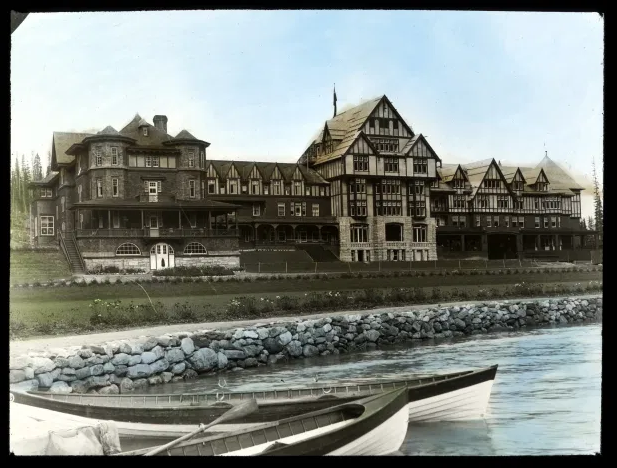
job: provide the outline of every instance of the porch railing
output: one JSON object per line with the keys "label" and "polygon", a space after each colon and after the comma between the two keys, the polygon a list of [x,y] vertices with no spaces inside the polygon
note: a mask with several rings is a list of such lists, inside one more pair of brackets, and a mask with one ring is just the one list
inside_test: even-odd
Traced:
{"label": "porch railing", "polygon": [[336,240],[332,240],[304,239],[296,239],[274,240],[267,240],[247,241],[252,242],[257,246],[282,245],[309,244],[328,245],[338,245],[340,241]]}
{"label": "porch railing", "polygon": [[133,229],[114,228],[110,229],[79,229],[75,231],[75,237],[158,237],[162,238],[187,237],[238,237],[238,230],[234,229],[215,229],[183,228],[155,228]]}

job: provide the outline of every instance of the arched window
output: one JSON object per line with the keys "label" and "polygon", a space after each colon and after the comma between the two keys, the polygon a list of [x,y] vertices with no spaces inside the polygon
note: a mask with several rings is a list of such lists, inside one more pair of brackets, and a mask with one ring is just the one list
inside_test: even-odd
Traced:
{"label": "arched window", "polygon": [[191,242],[186,246],[184,250],[184,254],[190,255],[197,254],[206,254],[207,252],[205,248],[201,243],[197,242]]}
{"label": "arched window", "polygon": [[119,246],[116,251],[116,255],[123,256],[137,255],[141,255],[141,251],[140,250],[135,244],[131,243],[124,243]]}

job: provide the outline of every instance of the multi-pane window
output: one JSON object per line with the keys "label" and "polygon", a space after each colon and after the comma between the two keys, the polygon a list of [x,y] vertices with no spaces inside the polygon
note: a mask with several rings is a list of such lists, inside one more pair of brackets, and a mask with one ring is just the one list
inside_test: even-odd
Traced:
{"label": "multi-pane window", "polygon": [[560,228],[561,226],[560,220],[561,218],[559,215],[557,218],[557,227]]}
{"label": "multi-pane window", "polygon": [[556,228],[557,226],[557,217],[553,216],[552,218],[551,216],[551,226],[552,228]]}
{"label": "multi-pane window", "polygon": [[487,179],[485,180],[484,181],[484,188],[493,189],[497,189],[501,187],[501,182],[500,180],[492,179]]}
{"label": "multi-pane window", "polygon": [[497,199],[497,207],[500,208],[508,208],[509,206],[509,197],[505,196],[498,196]]}
{"label": "multi-pane window", "polygon": [[507,228],[511,227],[510,226],[510,218],[509,216],[505,216],[504,219],[504,226]]}
{"label": "multi-pane window", "polygon": [[521,191],[524,189],[524,185],[522,181],[517,181],[513,182],[513,190],[517,191]]}
{"label": "multi-pane window", "polygon": [[399,152],[399,139],[375,139],[373,142],[375,146],[379,152]]}
{"label": "multi-pane window", "polygon": [[479,196],[478,203],[479,208],[488,208],[489,204],[489,202],[488,197],[484,196]]}
{"label": "multi-pane window", "polygon": [[199,254],[205,254],[207,253],[206,249],[201,243],[197,242],[191,242],[185,247],[184,252],[184,254],[192,255]]}
{"label": "multi-pane window", "polygon": [[254,203],[253,206],[253,216],[260,216],[260,205],[258,203]]}
{"label": "multi-pane window", "polygon": [[493,219],[493,226],[495,227],[499,227],[500,223],[499,220],[499,216],[494,216]]}
{"label": "multi-pane window", "polygon": [[194,151],[188,151],[188,167],[192,167],[191,168],[195,166],[195,155]]}
{"label": "multi-pane window", "polygon": [[137,255],[141,255],[141,251],[140,250],[135,244],[131,243],[123,243],[118,247],[116,251],[116,255],[122,256]]}
{"label": "multi-pane window", "polygon": [[100,179],[96,179],[96,188],[97,198],[102,198],[103,196],[103,189],[102,180]]}
{"label": "multi-pane window", "polygon": [[148,129],[149,128],[145,127],[143,129],[143,134],[144,136],[148,136]]}
{"label": "multi-pane window", "polygon": [[160,161],[158,156],[146,156],[145,159],[145,167],[159,167],[160,165]]}
{"label": "multi-pane window", "polygon": [[353,156],[354,171],[368,171],[369,169],[369,157],[367,156]]}
{"label": "multi-pane window", "polygon": [[385,200],[380,202],[376,202],[377,214],[381,216],[401,216],[402,206],[401,201],[391,201]]}
{"label": "multi-pane window", "polygon": [[241,184],[241,192],[244,194],[248,194],[248,184]]}
{"label": "multi-pane window", "polygon": [[543,205],[544,209],[549,209],[553,210],[562,208],[561,207],[561,200],[558,198],[547,198],[543,201]]}
{"label": "multi-pane window", "polygon": [[251,194],[255,195],[259,194],[259,181],[257,180],[252,180],[251,183]]}
{"label": "multi-pane window", "polygon": [[517,210],[522,210],[524,207],[524,201],[522,200],[516,200],[514,203],[514,208]]}
{"label": "multi-pane window", "polygon": [[544,217],[544,228],[548,228],[549,226],[549,221],[548,217]]}
{"label": "multi-pane window", "polygon": [[387,172],[398,172],[399,170],[399,162],[398,158],[385,158],[384,161],[384,171]]}
{"label": "multi-pane window", "polygon": [[264,195],[269,195],[269,186],[264,184],[263,187],[263,191]]}
{"label": "multi-pane window", "polygon": [[96,166],[101,166],[102,164],[102,146],[97,146],[95,149],[95,162]]}
{"label": "multi-pane window", "polygon": [[112,165],[118,165],[118,148],[116,147],[112,147],[111,150],[112,161]]}
{"label": "multi-pane window", "polygon": [[414,226],[413,229],[413,236],[412,238],[413,242],[427,242],[427,227],[425,226]]}
{"label": "multi-pane window", "polygon": [[400,180],[392,179],[385,179],[381,181],[381,184],[377,183],[375,187],[377,194],[400,194]]}
{"label": "multi-pane window", "polygon": [[200,168],[205,168],[205,152],[201,151],[203,152],[200,152]]}
{"label": "multi-pane window", "polygon": [[311,187],[306,185],[305,186],[305,195],[307,196],[311,196]]}
{"label": "multi-pane window", "polygon": [[354,201],[350,202],[350,216],[355,216],[362,217],[367,216],[367,202],[364,200],[356,200],[358,201]]}
{"label": "multi-pane window", "polygon": [[433,188],[439,188],[439,182],[436,178],[435,180],[430,181],[430,187]]}
{"label": "multi-pane window", "polygon": [[481,227],[481,217],[476,215],[475,218],[475,226],[477,227]]}
{"label": "multi-pane window", "polygon": [[319,204],[312,204],[312,216],[315,217],[319,217]]}
{"label": "multi-pane window", "polygon": [[540,217],[535,217],[535,228],[540,228]]}
{"label": "multi-pane window", "polygon": [[423,158],[414,157],[413,160],[413,170],[414,174],[427,174],[428,172],[428,160]]}
{"label": "multi-pane window", "polygon": [[189,197],[191,198],[195,198],[196,196],[196,182],[194,179],[190,179],[192,180],[189,180]]}
{"label": "multi-pane window", "polygon": [[208,180],[208,192],[209,194],[213,194],[216,193],[216,181],[214,180]]}
{"label": "multi-pane window", "polygon": [[276,180],[272,182],[273,191],[273,195],[280,195],[281,193],[281,182],[280,180]]}
{"label": "multi-pane window", "polygon": [[366,179],[359,179],[357,177],[353,182],[352,180],[349,186],[350,192],[351,193],[366,193]]}
{"label": "multi-pane window", "polygon": [[40,217],[41,221],[41,230],[40,235],[43,236],[53,236],[54,234],[54,217],[52,216],[42,216]]}
{"label": "multi-pane window", "polygon": [[452,216],[452,225],[456,227],[466,227],[466,216],[462,215],[461,216],[457,215],[453,215],[455,216]]}
{"label": "multi-pane window", "polygon": [[161,192],[162,190],[162,184],[160,180],[158,181],[151,181],[145,180],[144,183],[144,190],[145,192],[153,195]]}
{"label": "multi-pane window", "polygon": [[538,182],[537,185],[537,191],[548,191],[548,186],[549,184],[545,182]]}
{"label": "multi-pane window", "polygon": [[486,225],[487,227],[491,227],[492,225],[492,218],[491,216],[487,216],[486,219]]}
{"label": "multi-pane window", "polygon": [[458,189],[463,189],[465,186],[465,181],[462,179],[454,179],[453,182],[453,188]]}
{"label": "multi-pane window", "polygon": [[53,190],[50,188],[42,188],[40,193],[42,198],[49,198],[53,197]]}
{"label": "multi-pane window", "polygon": [[300,181],[294,181],[294,195],[301,195],[302,193],[301,189],[302,189]]}
{"label": "multi-pane window", "polygon": [[77,187],[78,191],[77,189],[78,195],[78,201],[81,202],[82,200],[82,186],[80,185]]}
{"label": "multi-pane window", "polygon": [[278,204],[278,216],[285,216],[285,203],[281,203],[283,202],[279,203]]}
{"label": "multi-pane window", "polygon": [[356,224],[352,224],[350,227],[350,241],[354,243],[363,242],[368,242],[368,225]]}
{"label": "multi-pane window", "polygon": [[119,184],[118,186],[119,181],[118,178],[112,178],[112,196],[114,197],[118,197],[119,193]]}
{"label": "multi-pane window", "polygon": [[524,226],[524,217],[520,217],[518,218],[519,220],[519,227],[523,228]]}
{"label": "multi-pane window", "polygon": [[290,215],[293,216],[306,216],[306,202],[291,202],[290,205]]}
{"label": "multi-pane window", "polygon": [[454,196],[454,201],[453,199],[454,207],[455,208],[465,208],[466,206],[466,201],[465,196],[456,195],[458,196]]}
{"label": "multi-pane window", "polygon": [[236,180],[230,180],[229,183],[229,194],[237,194],[238,192],[238,181]]}

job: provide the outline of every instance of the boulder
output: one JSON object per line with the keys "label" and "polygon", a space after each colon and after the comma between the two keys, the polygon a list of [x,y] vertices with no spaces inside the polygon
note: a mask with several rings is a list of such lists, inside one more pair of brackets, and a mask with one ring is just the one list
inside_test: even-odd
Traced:
{"label": "boulder", "polygon": [[165,348],[172,345],[171,344],[172,340],[171,337],[162,335],[164,336],[161,336],[157,337],[157,344]]}
{"label": "boulder", "polygon": [[163,358],[165,356],[166,352],[162,347],[157,345],[153,348],[152,348],[151,352],[155,354],[156,358],[159,359]]}
{"label": "boulder", "polygon": [[127,366],[133,366],[141,363],[141,354],[137,354],[135,355],[131,355],[127,364]]}
{"label": "boulder", "polygon": [[152,375],[152,370],[150,366],[146,364],[138,364],[133,366],[128,367],[127,372],[127,377],[134,379],[139,379],[146,378]]}
{"label": "boulder", "polygon": [[185,357],[184,352],[179,348],[175,348],[168,350],[165,354],[165,358],[168,362],[172,363],[176,363],[184,361]]}
{"label": "boulder", "polygon": [[218,352],[217,354],[218,364],[218,368],[220,369],[224,369],[226,368],[228,364],[228,360],[227,356],[223,353],[222,352]]}
{"label": "boulder", "polygon": [[306,357],[311,357],[316,355],[320,353],[319,352],[318,348],[312,345],[307,344],[303,347],[302,354]]}
{"label": "boulder", "polygon": [[375,342],[379,338],[380,334],[377,330],[370,329],[372,330],[365,331],[366,338],[371,342]]}
{"label": "boulder", "polygon": [[278,335],[277,339],[279,343],[283,346],[285,346],[290,343],[292,339],[292,334],[288,331],[286,331]]}
{"label": "boulder", "polygon": [[90,369],[90,375],[95,376],[97,376],[105,373],[104,365],[98,364],[93,366]]}
{"label": "boulder", "polygon": [[163,380],[161,376],[160,375],[156,375],[147,379],[150,386],[151,385],[157,385],[163,383]]}
{"label": "boulder", "polygon": [[200,371],[207,371],[212,369],[218,366],[218,358],[217,353],[212,350],[208,348],[201,348],[188,358],[189,361],[195,370]]}
{"label": "boulder", "polygon": [[230,359],[245,359],[246,357],[246,353],[242,350],[229,350],[225,349],[227,350],[223,350],[223,352],[229,360]]}
{"label": "boulder", "polygon": [[263,341],[263,345],[267,351],[271,354],[275,354],[279,352],[283,349],[283,346],[277,338],[271,337],[264,340]]}
{"label": "boulder", "polygon": [[158,345],[158,339],[154,337],[150,337],[142,344],[144,351],[149,351],[151,350]]}
{"label": "boulder", "polygon": [[121,379],[119,386],[120,393],[124,393],[131,392],[134,390],[134,385],[133,381],[129,378],[126,377]]}
{"label": "boulder", "polygon": [[150,364],[157,360],[157,356],[152,352],[148,351],[141,354],[141,363],[146,364]]}
{"label": "boulder", "polygon": [[195,351],[195,347],[192,339],[187,337],[182,339],[181,344],[180,346],[185,355],[190,355]]}
{"label": "boulder", "polygon": [[150,364],[150,367],[152,374],[158,374],[163,372],[167,370],[169,366],[169,362],[163,358],[163,359],[158,360]]}
{"label": "boulder", "polygon": [[23,381],[10,385],[11,389],[15,389],[17,391],[24,391],[37,390],[39,387],[39,383],[38,379],[30,379],[28,380]]}
{"label": "boulder", "polygon": [[98,354],[101,355],[106,354],[106,353],[105,349],[101,346],[97,345],[92,345],[88,347],[94,354]]}
{"label": "boulder", "polygon": [[181,373],[185,371],[186,367],[185,363],[184,362],[180,362],[175,364],[171,367],[171,372],[175,375],[181,374]]}
{"label": "boulder", "polygon": [[44,388],[50,388],[54,382],[54,378],[50,372],[46,372],[48,373],[42,373],[37,375],[36,377],[38,380],[38,386]]}
{"label": "boulder", "polygon": [[270,338],[274,338],[281,334],[281,333],[285,333],[287,330],[286,328],[278,326],[270,328],[269,332],[269,336]]}
{"label": "boulder", "polygon": [[289,353],[292,357],[297,357],[302,355],[303,353],[303,348],[300,342],[301,341],[293,340],[287,345],[287,349]]}
{"label": "boulder", "polygon": [[255,358],[251,357],[244,360],[244,366],[245,368],[250,367],[254,367],[258,365],[258,360]]}
{"label": "boulder", "polygon": [[22,381],[27,380],[25,370],[15,370],[11,369],[10,371],[9,369],[9,382],[10,384],[17,383]]}
{"label": "boulder", "polygon": [[115,370],[115,366],[110,362],[108,362],[103,365],[104,374],[105,373],[109,374],[114,372]]}
{"label": "boulder", "polygon": [[133,389],[136,390],[147,387],[148,385],[148,380],[145,378],[139,378],[141,379],[134,380],[133,383]]}
{"label": "boulder", "polygon": [[28,356],[17,356],[13,357],[10,357],[9,364],[9,370],[21,370],[28,367],[32,364],[32,358]]}
{"label": "boulder", "polygon": [[31,366],[34,370],[35,375],[38,374],[51,372],[52,370],[56,368],[56,364],[50,359],[45,357],[33,357],[31,361]]}
{"label": "boulder", "polygon": [[133,343],[130,345],[131,349],[131,354],[134,355],[140,355],[145,351],[143,347],[143,344],[139,343]]}
{"label": "boulder", "polygon": [[115,367],[114,374],[120,377],[122,377],[126,375],[128,371],[128,366],[124,365],[118,365],[116,366]]}
{"label": "boulder", "polygon": [[101,394],[117,394],[121,393],[119,388],[116,384],[112,384],[108,386],[100,389],[99,392]]}
{"label": "boulder", "polygon": [[255,331],[251,330],[245,330],[242,335],[243,338],[248,338],[257,339],[259,338],[259,334]]}
{"label": "boulder", "polygon": [[263,340],[264,340],[269,337],[269,330],[266,328],[259,328],[256,330],[258,337],[258,339]]}
{"label": "boulder", "polygon": [[51,386],[49,390],[50,393],[71,393],[73,389],[66,382],[62,381],[55,381]]}
{"label": "boulder", "polygon": [[118,348],[118,351],[119,353],[131,355],[132,353],[132,347],[127,343],[121,343]]}
{"label": "boulder", "polygon": [[110,362],[114,365],[127,365],[129,362],[131,357],[129,354],[123,353],[119,353],[112,358]]}
{"label": "boulder", "polygon": [[87,348],[83,348],[77,351],[77,355],[84,359],[86,359],[90,358],[94,356],[94,354],[91,349]]}

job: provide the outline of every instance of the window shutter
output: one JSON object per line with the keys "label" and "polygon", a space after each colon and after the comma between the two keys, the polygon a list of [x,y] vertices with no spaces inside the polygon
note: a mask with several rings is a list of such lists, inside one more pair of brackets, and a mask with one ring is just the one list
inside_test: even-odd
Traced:
{"label": "window shutter", "polygon": [[290,216],[294,216],[294,203],[292,202],[290,202]]}
{"label": "window shutter", "polygon": [[147,192],[148,192],[148,181],[144,181],[144,191]]}
{"label": "window shutter", "polygon": [[159,192],[160,194],[161,190],[161,181],[157,181],[157,192]]}

